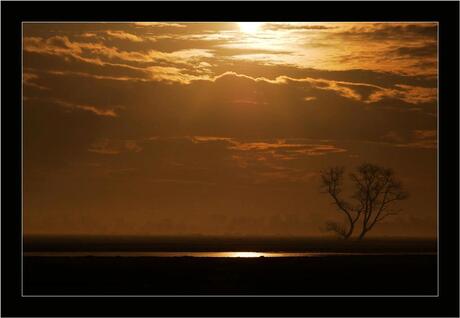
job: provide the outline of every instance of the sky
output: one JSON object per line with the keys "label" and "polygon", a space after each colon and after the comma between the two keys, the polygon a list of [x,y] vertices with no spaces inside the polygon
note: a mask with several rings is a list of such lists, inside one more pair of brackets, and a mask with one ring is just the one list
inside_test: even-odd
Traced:
{"label": "sky", "polygon": [[[220,23],[139,22],[135,23],[23,23],[23,223],[25,235],[149,235],[328,236],[324,223],[343,219],[321,187],[320,171],[332,166],[344,166],[349,173],[365,161],[393,169],[411,196],[400,204],[402,211],[377,225],[368,236],[435,237],[437,228],[436,173],[437,145],[437,23],[288,23]],[[352,190],[346,183],[345,195]]]}

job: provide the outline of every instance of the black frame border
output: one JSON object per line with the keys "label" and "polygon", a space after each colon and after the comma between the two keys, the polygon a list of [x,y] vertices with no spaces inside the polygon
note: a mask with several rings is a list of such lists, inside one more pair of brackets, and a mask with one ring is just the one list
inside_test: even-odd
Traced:
{"label": "black frame border", "polygon": [[[309,2],[305,1],[241,2],[222,1],[122,2],[3,2],[1,3],[2,85],[2,175],[1,254],[1,296],[3,316],[74,316],[120,316],[124,317],[145,316],[375,316],[392,316],[439,317],[459,315],[459,118],[459,2],[450,1],[362,2]],[[289,297],[214,298],[196,297],[169,298],[137,297],[21,297],[21,126],[21,63],[22,21],[232,21],[246,21],[420,21],[439,21],[439,212],[439,297],[313,297],[309,298]]]}

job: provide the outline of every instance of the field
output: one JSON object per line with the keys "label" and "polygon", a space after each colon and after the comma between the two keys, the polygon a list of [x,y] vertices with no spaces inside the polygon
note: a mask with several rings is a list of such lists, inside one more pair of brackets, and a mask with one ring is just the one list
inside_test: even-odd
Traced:
{"label": "field", "polygon": [[234,294],[257,295],[322,294],[326,295],[341,294],[436,294],[436,257],[423,255],[411,256],[345,256],[282,258],[237,258],[153,257],[24,257],[24,282],[25,294],[106,294],[199,295]]}
{"label": "field", "polygon": [[[323,295],[431,295],[436,294],[437,280],[437,258],[435,253],[431,253],[435,245],[431,242],[395,242],[337,243],[321,241],[314,242],[310,241],[308,251],[362,252],[364,255],[350,255],[303,257],[267,257],[245,258],[183,257],[100,257],[96,256],[76,257],[52,257],[28,256],[24,257],[24,294],[35,295],[39,294],[58,295],[127,295]],[[197,250],[215,250],[215,244],[220,243],[221,250],[251,250],[255,248],[268,250],[268,241],[254,240],[239,241],[225,240],[220,241],[192,241]],[[305,242],[289,240],[277,240],[278,244],[270,250],[281,250],[300,251]],[[109,250],[116,247],[115,243],[105,242],[98,245],[93,242],[85,247],[92,246],[97,250]],[[172,243],[168,245],[166,240],[161,244],[157,240],[157,250],[174,250]],[[191,250],[192,245],[175,243],[176,250]],[[41,250],[45,245],[29,244],[29,250]],[[58,245],[53,248],[48,244],[48,250],[61,250]],[[73,250],[82,250],[81,245],[75,244]],[[135,248],[144,250],[138,241]]]}

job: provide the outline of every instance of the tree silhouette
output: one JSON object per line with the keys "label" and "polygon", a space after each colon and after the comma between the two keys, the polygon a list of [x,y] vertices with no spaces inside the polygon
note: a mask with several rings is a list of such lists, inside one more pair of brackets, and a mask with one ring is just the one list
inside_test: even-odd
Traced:
{"label": "tree silhouette", "polygon": [[343,167],[333,167],[321,173],[322,178],[323,186],[333,199],[333,203],[338,207],[339,211],[345,214],[347,222],[348,222],[346,226],[335,222],[328,222],[326,229],[334,232],[340,236],[346,239],[350,237],[354,230],[355,224],[359,218],[362,209],[356,209],[347,202],[340,198],[342,190],[343,179],[343,175],[345,170]]}
{"label": "tree silhouette", "polygon": [[326,229],[334,232],[347,240],[353,233],[359,220],[361,219],[361,231],[357,239],[363,239],[367,233],[378,223],[389,216],[397,214],[401,209],[395,209],[395,202],[406,199],[409,195],[403,188],[401,182],[396,179],[394,173],[391,169],[385,168],[374,164],[364,163],[357,168],[355,172],[350,174],[350,177],[354,191],[350,198],[353,203],[350,203],[342,198],[344,167],[333,167],[321,172],[322,180],[322,186],[325,190],[332,198],[333,202],[341,213],[343,213],[347,222],[345,225],[335,222],[328,222]]}

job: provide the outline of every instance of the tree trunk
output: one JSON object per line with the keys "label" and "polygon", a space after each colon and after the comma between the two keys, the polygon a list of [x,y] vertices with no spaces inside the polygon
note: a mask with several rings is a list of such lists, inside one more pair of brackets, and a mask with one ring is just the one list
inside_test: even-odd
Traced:
{"label": "tree trunk", "polygon": [[350,224],[350,228],[348,232],[345,234],[344,239],[347,240],[352,234],[354,230],[354,224]]}
{"label": "tree trunk", "polygon": [[363,229],[361,233],[358,238],[358,240],[362,240],[367,232],[369,230]]}

